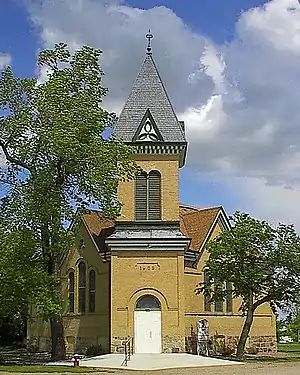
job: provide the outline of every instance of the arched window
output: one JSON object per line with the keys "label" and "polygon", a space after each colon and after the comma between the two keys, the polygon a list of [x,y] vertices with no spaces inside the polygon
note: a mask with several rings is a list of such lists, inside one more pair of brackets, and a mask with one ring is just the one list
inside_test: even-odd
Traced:
{"label": "arched window", "polygon": [[228,313],[232,312],[232,283],[230,282],[226,282],[226,312]]}
{"label": "arched window", "polygon": [[80,262],[78,266],[79,277],[78,290],[78,310],[80,313],[84,313],[85,312],[86,294],[86,267],[84,262]]}
{"label": "arched window", "polygon": [[136,177],[135,188],[135,220],[161,220],[161,175],[159,171],[153,170],[147,176],[147,172],[143,172]]}
{"label": "arched window", "polygon": [[95,298],[96,288],[95,271],[93,270],[92,269],[89,273],[89,312],[95,312]]}
{"label": "arched window", "polygon": [[161,308],[159,300],[155,297],[151,295],[145,295],[138,299],[135,310],[161,310]]}
{"label": "arched window", "polygon": [[135,219],[138,220],[147,220],[147,176],[146,172],[143,172],[136,177],[135,186]]}
{"label": "arched window", "polygon": [[204,292],[204,311],[206,312],[210,312],[211,310],[211,300],[210,302],[211,296],[210,279],[207,270],[204,270],[204,287],[205,285]]}
{"label": "arched window", "polygon": [[74,287],[75,283],[74,282],[74,273],[72,270],[69,274],[69,311],[70,313],[74,313],[74,309],[75,307],[74,305],[75,301],[74,296],[75,292]]}
{"label": "arched window", "polygon": [[148,180],[148,219],[151,220],[161,220],[161,175],[158,171],[154,170],[149,173]]}
{"label": "arched window", "polygon": [[217,280],[215,280],[214,284],[215,292],[217,296],[216,295],[215,306],[215,312],[223,312],[223,301],[222,296],[223,286],[221,282]]}

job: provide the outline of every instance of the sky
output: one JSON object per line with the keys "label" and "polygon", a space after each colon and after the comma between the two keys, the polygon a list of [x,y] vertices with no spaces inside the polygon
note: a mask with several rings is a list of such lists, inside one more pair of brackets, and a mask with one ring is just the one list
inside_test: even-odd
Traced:
{"label": "sky", "polygon": [[186,166],[180,172],[180,202],[199,207],[222,205],[229,215],[238,210],[247,212],[256,217],[267,220],[273,224],[280,222],[291,223],[300,231],[300,211],[298,207],[300,200],[300,114],[298,101],[300,96],[300,7],[298,0],[191,0],[187,1],[177,0],[6,0],[1,4],[0,17],[0,69],[9,63],[17,76],[36,76],[36,57],[39,50],[52,47],[56,42],[66,42],[73,51],[85,44],[102,49],[101,66],[105,72],[104,83],[109,89],[109,94],[102,104],[107,108],[119,114],[131,89],[132,84],[145,55],[146,40],[145,35],[150,27],[154,36],[152,44],[154,58],[179,119],[185,121],[189,146]]}

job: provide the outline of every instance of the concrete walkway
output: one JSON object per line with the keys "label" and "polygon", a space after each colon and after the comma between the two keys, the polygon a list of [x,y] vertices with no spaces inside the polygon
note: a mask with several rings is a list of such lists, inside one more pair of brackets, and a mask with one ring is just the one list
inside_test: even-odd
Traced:
{"label": "concrete walkway", "polygon": [[[243,363],[207,357],[199,356],[183,353],[177,354],[137,354],[133,355],[128,363],[127,367],[121,365],[124,360],[124,354],[108,354],[87,359],[87,358],[80,360],[80,366],[104,368],[117,369],[144,370],[155,370],[175,368],[197,367],[210,366],[235,365]],[[52,365],[72,365],[71,361],[66,362],[62,362],[48,363]]]}

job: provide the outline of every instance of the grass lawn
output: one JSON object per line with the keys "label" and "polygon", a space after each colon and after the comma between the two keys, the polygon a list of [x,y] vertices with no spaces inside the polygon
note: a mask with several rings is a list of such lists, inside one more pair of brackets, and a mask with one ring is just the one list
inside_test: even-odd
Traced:
{"label": "grass lawn", "polygon": [[290,353],[299,353],[300,355],[300,342],[296,343],[292,343],[282,344],[278,344],[278,350],[279,352]]}
{"label": "grass lawn", "polygon": [[56,366],[36,365],[0,365],[0,374],[1,372],[24,373],[80,373],[99,372],[99,369],[94,368],[80,367],[75,368],[70,366]]}
{"label": "grass lawn", "polygon": [[246,358],[246,362],[270,362],[274,363],[279,362],[277,363],[292,362],[300,362],[300,343],[290,343],[286,344],[278,344],[278,350],[277,357],[275,354],[274,356],[270,355],[270,357],[266,352],[266,355],[259,356],[255,356],[251,358]]}

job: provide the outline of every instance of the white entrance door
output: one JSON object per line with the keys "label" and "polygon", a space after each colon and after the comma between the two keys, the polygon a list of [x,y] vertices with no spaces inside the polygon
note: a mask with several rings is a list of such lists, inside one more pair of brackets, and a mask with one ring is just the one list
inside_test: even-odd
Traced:
{"label": "white entrance door", "polygon": [[135,334],[134,338],[135,346],[135,353],[161,353],[161,311],[155,311],[135,311],[134,316],[134,324]]}

